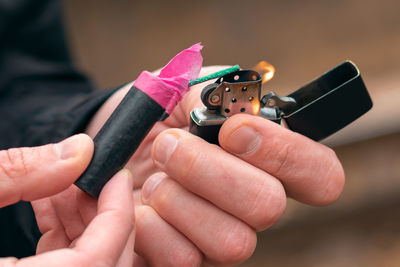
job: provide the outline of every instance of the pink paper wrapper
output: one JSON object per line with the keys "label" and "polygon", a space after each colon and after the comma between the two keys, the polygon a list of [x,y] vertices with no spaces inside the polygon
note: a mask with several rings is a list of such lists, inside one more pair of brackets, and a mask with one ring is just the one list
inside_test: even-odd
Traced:
{"label": "pink paper wrapper", "polygon": [[199,43],[184,50],[175,56],[167,65],[163,67],[159,75],[157,76],[148,71],[143,71],[136,80],[133,85],[148,95],[165,109],[168,114],[170,114],[178,103],[189,89],[188,84],[190,80],[197,78],[201,69],[203,59],[200,52],[203,46]]}

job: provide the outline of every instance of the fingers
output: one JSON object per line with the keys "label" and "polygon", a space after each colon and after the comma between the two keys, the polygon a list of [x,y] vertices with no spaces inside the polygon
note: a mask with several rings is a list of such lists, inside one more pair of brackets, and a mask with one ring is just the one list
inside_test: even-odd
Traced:
{"label": "fingers", "polygon": [[46,252],[52,250],[64,248],[69,246],[70,240],[66,234],[63,225],[57,215],[51,202],[50,198],[45,198],[32,202],[32,206],[34,210],[40,232],[43,233],[37,245],[36,252],[38,254]]}
{"label": "fingers", "polygon": [[[61,249],[18,260],[14,258],[8,258],[0,261],[0,264],[6,264],[12,266],[63,266],[116,266],[117,263],[122,265],[121,259],[129,262],[124,262],[123,266],[131,266],[133,259],[133,239],[132,232],[134,229],[134,207],[132,190],[133,186],[133,180],[128,170],[123,170],[116,174],[106,185],[103,189],[99,197],[98,206],[98,215],[93,219],[77,242],[73,249]],[[127,254],[127,249],[131,250],[132,254]]]}
{"label": "fingers", "polygon": [[128,170],[123,170],[116,174],[114,178],[109,181],[103,189],[99,197],[98,204],[98,214],[90,223],[83,234],[76,243],[75,250],[83,254],[89,260],[88,265],[101,265],[106,263],[113,267],[118,261],[131,233],[133,230],[135,218],[134,215],[134,206],[132,190],[133,188],[133,180]]}
{"label": "fingers", "polygon": [[150,266],[183,266],[200,266],[202,260],[202,256],[199,250],[181,233],[159,216],[155,210],[149,206],[140,206],[136,208],[136,230],[135,251],[146,259]]}
{"label": "fingers", "polygon": [[188,190],[206,199],[225,211],[244,221],[257,230],[262,230],[270,226],[277,221],[283,213],[286,206],[286,196],[282,184],[276,179],[267,173],[232,155],[218,147],[209,143],[182,130],[172,129],[163,132],[155,140],[152,153],[155,164],[162,170]]}
{"label": "fingers", "polygon": [[81,218],[85,226],[87,226],[97,214],[97,200],[92,197],[86,193],[80,190],[77,190],[76,195],[76,199],[77,203],[80,203],[77,207],[78,210]]}
{"label": "fingers", "polygon": [[[81,206],[86,206],[86,203],[78,202],[76,195],[79,190],[76,186],[72,186],[64,191],[50,198],[57,216],[62,224],[65,232],[71,242],[73,241],[83,233],[85,229],[87,224],[85,224],[78,209]],[[97,211],[93,208],[93,212]]]}
{"label": "fingers", "polygon": [[243,114],[234,116],[225,122],[222,127],[219,136],[219,142],[224,149],[255,166],[276,177],[283,183],[288,195],[298,200],[309,204],[318,205],[323,205],[328,204],[334,201],[339,197],[344,185],[344,173],[340,163],[333,151],[327,147],[311,140],[299,134],[293,132],[263,118]]}
{"label": "fingers", "polygon": [[34,200],[55,194],[64,190],[74,182],[89,164],[93,151],[93,142],[88,136],[81,134],[69,138],[57,144],[52,144],[38,147],[26,148],[14,148],[7,150],[0,151],[0,206],[5,206],[16,202],[20,200]]}
{"label": "fingers", "polygon": [[97,213],[97,201],[79,189],[75,186],[71,186],[68,189],[52,197],[41,199],[31,202],[34,210],[39,229],[42,234],[35,253],[41,253],[62,248],[70,247],[74,242],[84,231],[87,226]]}
{"label": "fingers", "polygon": [[239,263],[250,257],[254,250],[256,243],[256,236],[255,231],[242,221],[223,211],[209,202],[187,190],[178,183],[171,179],[165,177],[161,174],[155,174],[145,182],[142,192],[142,199],[143,203],[152,206],[162,218],[195,244],[205,255],[210,261],[222,264],[234,264]]}

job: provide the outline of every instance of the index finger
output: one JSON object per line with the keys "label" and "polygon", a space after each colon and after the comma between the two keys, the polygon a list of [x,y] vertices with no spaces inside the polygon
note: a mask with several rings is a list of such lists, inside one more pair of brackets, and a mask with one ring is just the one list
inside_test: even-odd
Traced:
{"label": "index finger", "polygon": [[344,171],[334,151],[329,148],[306,137],[291,131],[273,122],[260,117],[253,116],[245,114],[241,114],[232,117],[225,122],[222,127],[219,134],[219,141],[221,146],[227,151],[233,154],[279,179],[283,184],[288,195],[304,203],[315,205],[325,205],[334,201],[339,197],[344,185]]}

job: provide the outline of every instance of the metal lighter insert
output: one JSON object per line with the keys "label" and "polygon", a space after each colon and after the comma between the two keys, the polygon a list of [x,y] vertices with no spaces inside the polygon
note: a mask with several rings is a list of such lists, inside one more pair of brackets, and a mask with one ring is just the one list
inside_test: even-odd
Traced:
{"label": "metal lighter insert", "polygon": [[258,72],[251,70],[241,70],[221,77],[215,83],[207,85],[203,90],[201,94],[202,101],[206,107],[194,109],[191,113],[191,119],[190,132],[201,137],[211,143],[218,144],[218,133],[224,121],[234,114],[245,113],[260,116],[278,123],[284,120],[290,129],[306,136],[316,141],[320,141],[351,123],[372,108],[372,101],[366,88],[356,65],[350,61],[346,61],[290,94],[282,97],[273,92],[261,96],[262,77]]}

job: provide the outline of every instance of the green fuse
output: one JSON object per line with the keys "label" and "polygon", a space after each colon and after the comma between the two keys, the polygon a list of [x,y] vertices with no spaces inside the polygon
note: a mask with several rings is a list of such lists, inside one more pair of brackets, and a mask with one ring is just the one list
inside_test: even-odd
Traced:
{"label": "green fuse", "polygon": [[189,87],[206,81],[213,79],[219,78],[231,73],[238,71],[240,69],[239,65],[235,65],[235,66],[219,71],[206,76],[202,77],[192,80],[189,81]]}

